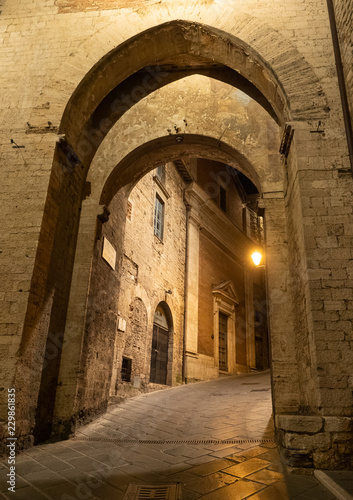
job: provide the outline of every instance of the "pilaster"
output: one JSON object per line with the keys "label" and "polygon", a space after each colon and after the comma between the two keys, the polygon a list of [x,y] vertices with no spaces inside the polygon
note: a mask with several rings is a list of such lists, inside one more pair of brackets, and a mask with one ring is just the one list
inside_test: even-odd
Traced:
{"label": "pilaster", "polygon": [[195,357],[198,351],[198,311],[199,289],[199,238],[200,222],[196,210],[190,207],[188,212],[187,227],[187,252],[186,275],[186,301],[185,334],[185,345],[186,357],[190,356]]}

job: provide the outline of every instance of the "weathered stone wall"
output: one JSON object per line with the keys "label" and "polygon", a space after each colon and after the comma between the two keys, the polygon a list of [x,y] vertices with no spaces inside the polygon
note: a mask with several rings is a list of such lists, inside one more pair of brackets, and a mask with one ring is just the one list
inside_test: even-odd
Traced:
{"label": "weathered stone wall", "polygon": [[[91,150],[84,149],[81,135],[94,110],[98,109],[92,128],[106,115],[99,102],[119,83],[143,66],[163,60],[185,66],[185,60],[173,58],[179,48],[181,53],[191,53],[191,61],[200,56],[235,67],[245,78],[255,83],[277,114],[279,123],[296,120],[295,156],[289,165],[290,179],[286,201],[287,223],[291,230],[287,241],[293,270],[300,257],[300,281],[292,287],[305,316],[305,356],[313,365],[303,371],[300,397],[296,387],[286,409],[276,404],[281,401],[280,390],[274,390],[275,404],[284,413],[295,406],[295,399],[308,400],[313,412],[326,416],[350,418],[352,405],[350,371],[351,361],[351,205],[352,181],[338,172],[349,167],[326,5],[323,0],[304,3],[300,0],[270,1],[244,0],[224,3],[216,1],[196,2],[135,2],[129,7],[113,10],[94,10],[78,8],[79,2],[45,0],[4,3],[0,19],[1,60],[5,69],[0,75],[1,142],[2,146],[1,195],[5,202],[0,221],[7,234],[1,256],[1,290],[4,331],[1,341],[4,362],[1,378],[3,388],[16,383],[21,394],[18,405],[19,429],[26,437],[32,434],[45,348],[52,321],[61,329],[52,312],[58,306],[61,318],[65,317],[75,237],[83,180],[67,183],[62,191],[51,174],[55,145],[55,133],[63,117],[62,130],[82,156],[86,168],[102,138],[89,137],[84,144]],[[131,37],[160,24],[177,19],[191,22],[187,25],[161,30],[154,36],[133,44],[137,52],[125,53],[103,72],[102,58]],[[285,347],[292,339],[279,338],[286,325],[275,324],[272,335],[277,336],[276,357],[277,387],[290,388],[287,382],[297,376],[298,367],[286,365]],[[279,189],[278,160],[261,157],[257,174],[264,180],[263,195]],[[149,132],[138,128],[139,118],[132,113],[127,130],[136,132],[133,146]],[[64,115],[66,105],[81,81],[97,62],[101,61],[70,103],[69,112]],[[315,397],[308,397],[303,383],[316,371],[322,375],[314,377]],[[338,13],[340,33],[346,33],[345,9],[352,11],[348,0]],[[211,136],[230,141],[232,124],[229,129],[220,128]],[[331,437],[340,429],[339,421],[330,421]],[[166,135],[177,123],[173,121],[155,136]],[[53,251],[53,227],[59,238],[58,250]],[[326,340],[333,328],[339,338],[335,343]],[[217,28],[218,32],[195,26],[195,22]],[[348,52],[344,57],[347,79],[350,61]],[[58,286],[53,286],[53,273],[60,273]],[[316,231],[302,230],[302,219]],[[326,136],[316,133],[319,119]],[[296,338],[301,339],[303,325],[299,322]],[[331,463],[340,459],[324,450]],[[32,317],[33,325],[28,336],[28,315]],[[289,449],[298,450],[292,441],[284,443]],[[59,201],[53,204],[51,193],[53,188]],[[6,414],[6,404],[2,401],[2,422]],[[14,148],[11,139],[24,148]],[[77,353],[78,341],[70,350]],[[291,287],[291,275],[284,283]],[[39,362],[31,355],[39,352]],[[63,266],[69,273],[60,272]]]}
{"label": "weathered stone wall", "polygon": [[266,291],[266,286],[264,269],[260,268],[255,274],[253,288],[253,301],[255,318],[254,316],[255,330],[255,342],[256,368],[259,370],[266,370],[270,368],[269,334],[268,329],[268,313]]}
{"label": "weathered stone wall", "polygon": [[275,414],[295,414],[298,410],[300,396],[296,355],[295,327],[294,325],[295,317],[293,304],[291,275],[288,266],[290,259],[285,205],[280,193],[275,193],[273,198],[267,197],[259,201],[265,210],[265,234],[266,248],[265,263],[268,297],[269,327],[271,339],[271,355],[272,389],[273,399],[275,403],[274,410]]}
{"label": "weathered stone wall", "polygon": [[[349,273],[351,266],[351,238],[352,208],[348,202],[353,185],[349,171],[346,145],[343,139],[340,145],[339,160],[334,154],[337,149],[338,131],[328,134],[324,131],[318,133],[311,129],[297,124],[294,141],[297,147],[293,151],[306,152],[309,158],[288,156],[288,182],[292,189],[287,190],[287,203],[291,210],[287,212],[289,254],[293,268],[290,280],[293,294],[293,304],[297,312],[294,318],[297,363],[299,367],[299,412],[303,414],[302,423],[307,415],[309,435],[305,438],[296,428],[296,419],[288,417],[285,426],[281,423],[278,428],[283,430],[282,441],[286,449],[285,456],[289,464],[298,467],[300,463],[315,467],[332,468],[336,462],[341,467],[351,467],[352,437],[341,428],[340,417],[345,417],[345,425],[349,427],[352,414],[352,383],[350,373],[352,358],[351,339],[352,335],[351,284]],[[317,148],[325,153],[325,159],[319,161],[315,153]],[[319,418],[317,428],[310,425],[311,417]],[[330,425],[326,426],[321,416],[329,417]],[[278,415],[278,423],[283,420]],[[310,163],[315,167],[311,170]]]}
{"label": "weathered stone wall", "polygon": [[[215,239],[211,241],[203,234],[202,227],[200,232],[199,289],[199,335],[198,339],[199,353],[215,358],[215,342],[214,337],[218,334],[214,330],[214,305],[213,288],[227,281],[232,281],[237,295],[240,302],[236,312],[236,340],[235,353],[233,351],[234,363],[247,367],[246,329],[245,297],[243,261],[248,256],[236,255],[237,262],[229,255],[229,248],[234,248],[234,242],[229,241],[230,235],[223,233],[220,228],[218,236],[219,240]],[[199,159],[197,165],[197,181],[215,205],[214,210],[222,216],[228,217],[239,229],[243,231],[243,204],[231,175],[230,169],[220,163]],[[226,192],[226,215],[220,210],[220,186],[223,186]],[[227,240],[227,248],[222,244]]]}
{"label": "weathered stone wall", "polygon": [[203,159],[198,159],[197,166],[197,182],[215,203],[220,208],[220,185],[226,190],[226,212],[229,218],[241,229],[243,229],[243,202],[235,186],[232,176],[230,168],[223,164]]}
{"label": "weathered stone wall", "polygon": [[[129,307],[129,313],[127,317],[127,326],[125,336],[123,332],[116,333],[119,337],[116,355],[116,363],[117,375],[113,394],[118,396],[122,380],[121,379],[122,360],[123,356],[131,360],[131,375],[129,383],[133,382],[137,388],[144,388],[148,382],[148,364],[150,352],[147,352],[148,336],[148,319],[146,306],[141,298],[134,298]],[[122,296],[125,297],[125,290],[122,290]],[[134,267],[138,268],[137,264],[132,263]]]}
{"label": "weathered stone wall", "polygon": [[[168,383],[173,384],[181,383],[182,377],[184,322],[186,210],[183,198],[184,182],[172,163],[168,163],[164,168],[162,180],[157,179],[155,169],[141,179],[129,196],[131,215],[127,219],[124,246],[123,266],[119,299],[119,317],[127,321],[127,332],[117,332],[114,366],[116,371],[111,394],[117,396],[121,387],[121,368],[123,355],[132,358],[132,383],[137,376],[141,383],[141,389],[146,389],[149,383],[153,326],[154,314],[159,303],[166,300],[171,310],[173,325],[172,337],[173,353],[173,364],[171,373],[168,373]],[[165,202],[164,233],[161,241],[154,233],[154,213],[156,192]],[[138,300],[146,310],[146,323],[142,334],[142,326],[133,328],[134,305]]]}
{"label": "weathered stone wall", "polygon": [[[313,400],[317,395],[316,385],[316,364],[315,353],[310,341],[311,337],[309,321],[310,321],[310,315],[306,309],[306,305],[309,299],[307,287],[308,281],[306,256],[304,238],[304,230],[308,234],[314,234],[315,231],[320,231],[320,228],[316,228],[309,225],[303,226],[302,219],[301,194],[296,171],[292,168],[287,167],[288,171],[288,182],[291,186],[291,190],[288,192],[287,203],[290,207],[287,218],[288,238],[291,269],[290,280],[292,296],[291,297],[293,310],[295,310],[294,319],[294,330],[296,353],[296,363],[300,367],[298,371],[301,398],[298,410],[309,412],[317,407],[317,401]],[[314,178],[317,178],[317,172],[314,172]],[[309,177],[310,173],[306,171],[306,175]],[[293,159],[290,157],[289,162]]]}
{"label": "weathered stone wall", "polygon": [[[37,440],[50,434],[65,326],[66,315],[74,257],[81,199],[81,179],[82,173],[79,168],[68,164],[61,152],[57,150],[51,175],[51,183],[44,206],[41,223],[32,219],[43,200],[33,200],[37,191],[37,180],[42,178],[49,169],[51,158],[47,158],[48,168],[38,164],[33,172],[33,178],[29,183],[23,201],[19,199],[13,200],[22,215],[22,229],[14,227],[10,230],[11,245],[15,245],[18,237],[26,238],[28,244],[7,248],[12,258],[18,253],[20,262],[23,257],[28,261],[35,256],[35,271],[29,284],[25,282],[25,268],[22,262],[13,271],[12,278],[16,279],[12,286],[12,292],[6,293],[12,304],[10,311],[19,306],[18,317],[24,314],[22,338],[11,335],[3,337],[4,344],[9,346],[11,350],[4,353],[9,363],[7,377],[1,379],[9,385],[22,388],[17,397],[18,408],[17,415],[17,429],[19,442],[25,446],[29,435],[32,431]],[[37,245],[30,240],[42,223]],[[5,319],[8,327],[15,327],[14,320]],[[29,298],[27,305],[21,303],[22,294]],[[4,286],[10,286],[10,274]],[[34,419],[37,425],[33,430]],[[16,302],[16,295],[21,298]],[[10,368],[17,368],[15,373]],[[17,367],[14,358],[18,361]],[[38,392],[40,396],[37,403]]]}
{"label": "weathered stone wall", "polygon": [[353,127],[353,19],[352,15],[353,9],[353,0],[347,0],[343,2],[334,0],[334,7],[336,19],[338,34],[340,43],[340,47],[346,86],[352,123]]}
{"label": "weathered stone wall", "polygon": [[[78,321],[71,331],[67,329],[64,341],[64,354],[67,362],[67,351],[74,352],[77,348],[79,353],[76,367],[74,362],[62,363],[59,375],[57,379],[58,389],[56,396],[57,403],[60,407],[60,412],[56,409],[54,416],[54,427],[53,432],[62,436],[68,436],[77,422],[85,422],[103,411],[107,407],[113,363],[114,346],[117,328],[118,310],[118,301],[120,281],[120,264],[122,260],[122,242],[124,237],[127,203],[126,193],[117,193],[109,207],[110,217],[101,209],[95,219],[95,232],[92,246],[87,244],[85,250],[89,257],[90,263],[90,271],[88,295],[83,313],[83,330],[79,332]],[[108,240],[116,251],[116,264],[113,269],[102,256],[104,237]],[[75,388],[70,399],[64,397],[65,388],[72,384]],[[75,297],[70,296],[70,306],[75,307]]]}
{"label": "weathered stone wall", "polygon": [[213,357],[215,356],[214,343],[212,336],[217,335],[213,328],[214,318],[214,310],[212,289],[223,282],[232,281],[239,300],[239,306],[236,312],[236,349],[234,354],[236,363],[245,367],[247,366],[246,345],[245,293],[244,286],[244,272],[242,266],[231,258],[228,252],[217,246],[217,242],[211,241],[203,235],[201,229],[200,240],[199,308],[199,347],[200,353]]}

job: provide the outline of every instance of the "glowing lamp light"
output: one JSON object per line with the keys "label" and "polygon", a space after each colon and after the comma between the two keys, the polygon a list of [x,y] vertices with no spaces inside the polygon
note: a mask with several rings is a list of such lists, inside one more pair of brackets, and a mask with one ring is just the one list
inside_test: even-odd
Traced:
{"label": "glowing lamp light", "polygon": [[259,266],[261,262],[262,258],[262,257],[261,253],[257,252],[254,252],[251,257],[252,257],[253,263],[254,261],[255,266]]}

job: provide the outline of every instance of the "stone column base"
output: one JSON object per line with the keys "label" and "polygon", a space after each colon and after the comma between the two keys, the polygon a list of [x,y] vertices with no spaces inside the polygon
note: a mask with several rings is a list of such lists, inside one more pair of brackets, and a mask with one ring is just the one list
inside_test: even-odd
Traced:
{"label": "stone column base", "polygon": [[194,355],[189,355],[187,354],[185,359],[186,367],[186,382],[190,383],[203,380],[212,380],[218,378],[219,372],[217,368],[214,363],[214,358],[212,357],[200,354]]}
{"label": "stone column base", "polygon": [[295,468],[315,468],[331,470],[338,469],[351,469],[353,466],[353,448],[352,417],[289,415],[277,415],[275,419],[276,427],[276,440],[280,447],[280,452],[283,462],[290,467]]}

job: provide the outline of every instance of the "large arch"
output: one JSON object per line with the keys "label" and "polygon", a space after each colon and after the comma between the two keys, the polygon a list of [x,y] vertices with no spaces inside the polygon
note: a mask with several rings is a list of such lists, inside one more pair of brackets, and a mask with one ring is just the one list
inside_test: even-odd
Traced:
{"label": "large arch", "polygon": [[[71,277],[78,225],[86,220],[94,226],[102,204],[93,202],[85,184],[86,174],[97,149],[114,123],[130,106],[111,108],[121,92],[125,92],[124,82],[132,83],[149,92],[156,90],[143,84],[146,75],[152,71],[159,86],[163,84],[159,79],[159,69],[174,63],[190,72],[199,73],[207,69],[209,77],[225,67],[227,76],[223,80],[242,83],[251,82],[246,88],[283,125],[287,120],[309,121],[318,117],[322,118],[328,112],[326,99],[313,71],[300,54],[293,49],[292,57],[296,58],[303,72],[292,77],[287,67],[280,69],[281,62],[271,65],[246,43],[231,35],[209,27],[183,21],[174,21],[143,33],[120,46],[97,63],[82,81],[72,96],[63,115],[60,131],[65,137],[57,148],[47,202],[47,208],[54,204],[56,211],[55,218],[49,210],[45,213],[35,272],[48,287],[49,315],[60,308],[64,311],[63,320],[66,316],[71,282],[76,284],[83,267],[85,273],[89,273],[92,256],[82,258],[80,243],[76,255],[80,262]],[[71,429],[72,422],[79,419],[83,412],[82,385],[85,381],[84,364],[79,349],[81,345],[85,316],[81,320],[81,331],[76,332],[76,350],[72,348],[70,332],[66,331],[64,342],[64,353],[68,354],[65,362],[72,363],[68,379],[60,386],[57,406],[62,413],[56,415],[58,427],[62,426]],[[45,346],[48,341],[48,317],[47,300],[38,305],[35,299],[35,290],[32,289],[32,302],[28,310],[28,317],[33,316],[33,309],[37,308],[38,318],[44,317],[41,325],[29,323],[23,339],[20,363],[27,368],[18,372],[20,385],[26,386],[25,377],[31,371],[32,380],[41,370],[41,362],[31,365],[31,351],[37,344],[39,353],[44,356]],[[51,253],[44,271],[39,262],[43,248],[54,247],[56,239],[66,238],[70,247],[66,259],[66,274],[58,284],[58,289],[50,282],[64,256]],[[219,139],[217,148],[211,144],[214,156],[224,162],[223,148],[227,157],[233,156],[233,161],[242,163],[244,171],[257,183],[256,172],[236,150],[231,151],[221,147]],[[87,287],[79,290],[78,296],[74,297],[71,292],[69,315],[75,316],[80,307],[86,303],[89,286],[89,275],[87,275]],[[136,170],[136,178],[119,179],[123,200],[142,171]],[[114,172],[100,201],[109,203],[114,194],[111,187],[118,178]],[[23,417],[26,421],[25,431],[29,432],[34,419],[33,406],[28,414],[23,409]],[[284,220],[283,198],[277,194],[276,209]],[[37,401],[39,389],[37,381],[27,395]],[[184,145],[193,147],[192,138],[186,136]],[[53,235],[47,230],[48,219],[55,230]],[[282,226],[278,230],[283,241],[285,232]],[[43,332],[37,336],[37,326],[43,326]],[[163,139],[171,143],[176,139],[172,136]],[[93,247],[94,233],[93,229],[89,248]],[[64,199],[69,199],[71,203],[63,208]],[[173,44],[167,43],[171,36],[177,41]],[[126,165],[130,165],[133,157],[126,160]],[[277,261],[277,274],[282,270]],[[84,143],[89,146],[84,155]],[[165,160],[170,159],[171,154],[169,150]],[[104,408],[105,403],[103,399],[99,408]],[[128,80],[135,75],[137,80]],[[65,218],[60,218],[64,209]],[[71,227],[66,225],[72,219]]]}
{"label": "large arch", "polygon": [[[87,350],[81,346],[87,346],[94,341],[85,326],[94,312],[94,298],[95,291],[92,287],[92,267],[97,260],[86,250],[95,246],[97,217],[101,214],[104,204],[114,219],[105,223],[120,226],[119,233],[112,235],[114,247],[118,249],[117,262],[121,258],[120,253],[123,239],[125,219],[125,207],[131,190],[140,178],[159,164],[178,159],[188,152],[193,156],[198,156],[222,162],[241,170],[253,179],[261,193],[261,182],[253,165],[228,143],[210,137],[185,134],[183,144],[178,144],[173,135],[158,138],[142,145],[125,157],[117,164],[101,189],[101,197],[93,196],[82,203],[82,212],[68,313],[60,374],[60,384],[58,388],[55,407],[55,431],[64,436],[70,433],[75,421],[81,418],[88,418],[106,406],[108,395],[108,384],[100,402],[96,397],[97,408],[90,408],[89,393],[91,385],[95,383],[95,375],[91,363],[87,364]],[[284,220],[283,191],[281,196],[277,192],[275,201],[267,197],[268,225],[273,226],[268,244],[269,277],[274,306],[280,302],[281,309],[273,312],[273,320],[277,322],[283,314],[283,307],[290,307],[290,290],[287,284],[289,280],[288,259],[285,251],[280,256],[277,251],[278,246],[284,245],[286,235]],[[298,389],[297,374],[295,370],[295,336],[287,334],[294,329],[289,318],[286,332],[287,336],[285,341],[280,337],[274,337],[273,344],[276,350],[281,349],[282,354],[293,361],[287,365],[287,372],[291,371],[291,390],[284,394],[276,387],[277,409],[295,404],[298,397]],[[110,291],[111,295],[119,295],[119,284],[113,280]],[[110,379],[110,368],[107,362],[107,370],[103,378]],[[104,162],[110,163],[110,158],[103,155]],[[101,315],[109,317],[109,309]],[[116,217],[117,210],[121,212],[121,217]],[[281,377],[280,384],[283,389],[284,382]],[[272,247],[276,248],[272,259]],[[279,290],[281,295],[277,297]]]}
{"label": "large arch", "polygon": [[[77,154],[81,163],[88,166],[97,148],[109,130],[122,114],[143,97],[186,74],[202,73],[239,86],[260,102],[282,125],[287,121],[300,120],[308,120],[325,117],[328,111],[327,100],[316,76],[311,67],[294,47],[289,50],[285,43],[285,53],[272,62],[267,61],[247,43],[233,35],[212,27],[192,22],[175,20],[149,29],[127,41],[111,51],[98,62],[93,67],[81,81],[68,102],[60,124],[60,133],[65,135],[67,140]],[[285,58],[290,60],[290,66],[281,62]],[[280,42],[272,32],[274,43]]]}

